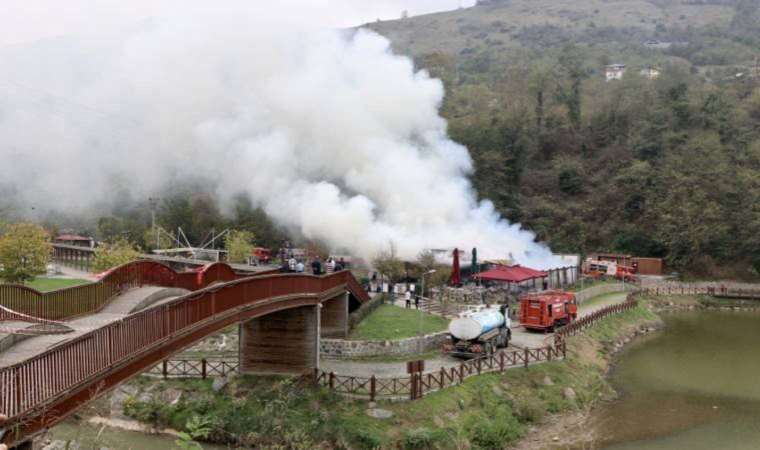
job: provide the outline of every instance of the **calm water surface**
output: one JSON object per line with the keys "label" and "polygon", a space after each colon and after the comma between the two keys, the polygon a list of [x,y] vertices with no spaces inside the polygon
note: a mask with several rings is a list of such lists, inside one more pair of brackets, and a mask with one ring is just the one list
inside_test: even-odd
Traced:
{"label": "calm water surface", "polygon": [[594,448],[609,450],[669,450],[760,449],[760,313],[732,312],[685,312],[665,315],[666,328],[663,332],[640,339],[620,356],[619,363],[612,376],[612,382],[621,393],[620,399],[599,409],[591,422],[601,437]]}

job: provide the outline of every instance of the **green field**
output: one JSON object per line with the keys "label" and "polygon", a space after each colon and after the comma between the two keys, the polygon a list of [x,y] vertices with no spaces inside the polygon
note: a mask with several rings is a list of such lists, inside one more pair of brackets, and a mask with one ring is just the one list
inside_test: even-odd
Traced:
{"label": "green field", "polygon": [[88,283],[90,281],[79,279],[46,278],[37,278],[32,281],[25,284],[27,286],[35,289],[41,292],[47,292]]}
{"label": "green field", "polygon": [[400,339],[417,336],[420,328],[420,313],[422,316],[422,334],[427,334],[445,330],[448,324],[447,320],[439,316],[429,314],[412,309],[406,309],[390,305],[382,305],[361,322],[351,333],[349,338],[359,340],[387,340]]}

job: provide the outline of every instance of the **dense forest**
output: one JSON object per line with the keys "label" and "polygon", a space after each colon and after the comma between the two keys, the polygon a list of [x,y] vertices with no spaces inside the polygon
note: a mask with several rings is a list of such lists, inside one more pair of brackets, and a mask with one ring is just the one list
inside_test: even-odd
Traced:
{"label": "dense forest", "polygon": [[[491,1],[475,8],[418,18],[378,24],[370,25],[391,38],[398,49],[412,54],[416,63],[444,81],[447,95],[443,109],[453,139],[467,146],[475,161],[474,183],[481,197],[491,199],[505,216],[533,230],[557,252],[581,252],[606,250],[665,257],[672,268],[700,274],[750,274],[760,269],[760,124],[760,79],[756,62],[760,54],[760,3],[743,1],[648,2],[672,7],[687,4],[693,14],[699,14],[699,8],[719,8],[732,14],[723,21],[698,28],[689,23],[680,26],[656,22],[640,27],[602,27],[590,21],[578,26],[535,25],[518,27],[508,25],[516,1]],[[427,53],[415,53],[415,39],[398,30],[431,29],[431,21],[445,30],[445,24],[457,24],[461,39],[447,41],[449,47]],[[604,67],[612,62],[628,65],[622,80],[605,81]],[[491,25],[474,36],[468,35],[482,17],[488,17]],[[508,29],[513,41],[493,45],[501,29]],[[640,74],[647,67],[657,67],[662,73],[654,80]],[[619,2],[596,2],[611,10]]]}
{"label": "dense forest", "polygon": [[[472,180],[480,198],[492,200],[501,214],[533,231],[557,252],[618,251],[665,258],[672,269],[696,274],[757,276],[760,269],[760,23],[760,3],[753,0],[489,0],[473,8],[365,25],[389,38],[396,52],[410,56],[416,65],[444,83],[446,94],[440,113],[448,120],[450,137],[468,147],[475,164]],[[201,244],[212,229],[232,228],[254,232],[258,245],[277,247],[288,235],[243,196],[228,204],[218,204],[213,193],[205,192],[203,180],[183,180],[165,191],[155,208],[157,223],[170,232],[181,226],[193,245]],[[105,241],[123,237],[148,249],[151,244],[151,206],[146,199],[133,199],[126,192],[121,200],[100,207],[87,219],[58,214],[44,218],[48,227],[90,233]],[[605,81],[604,67],[613,63],[626,64],[627,70],[621,80]],[[0,216],[13,217],[13,212],[0,198]],[[642,70],[655,67],[661,74],[655,79],[642,75]]]}

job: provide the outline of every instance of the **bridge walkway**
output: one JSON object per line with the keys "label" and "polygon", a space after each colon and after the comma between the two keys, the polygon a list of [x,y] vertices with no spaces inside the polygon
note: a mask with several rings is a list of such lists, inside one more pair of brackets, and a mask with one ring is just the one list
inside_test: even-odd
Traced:
{"label": "bridge walkway", "polygon": [[75,330],[70,333],[30,337],[17,342],[5,351],[0,351],[0,368],[9,366],[29,359],[54,347],[123,318],[130,314],[154,305],[169,301],[189,292],[183,289],[149,286],[131,289],[113,299],[107,306],[103,308],[100,312],[64,322],[68,326]]}

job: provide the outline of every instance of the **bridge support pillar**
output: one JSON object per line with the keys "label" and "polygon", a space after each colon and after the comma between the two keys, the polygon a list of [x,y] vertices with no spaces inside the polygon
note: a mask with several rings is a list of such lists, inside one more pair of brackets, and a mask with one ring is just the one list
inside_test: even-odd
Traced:
{"label": "bridge support pillar", "polygon": [[302,374],[319,367],[320,306],[300,307],[277,312],[245,322],[240,326],[240,372],[246,374]]}
{"label": "bridge support pillar", "polygon": [[349,293],[344,293],[323,302],[322,307],[320,321],[321,336],[332,338],[345,338],[348,333],[349,301]]}

